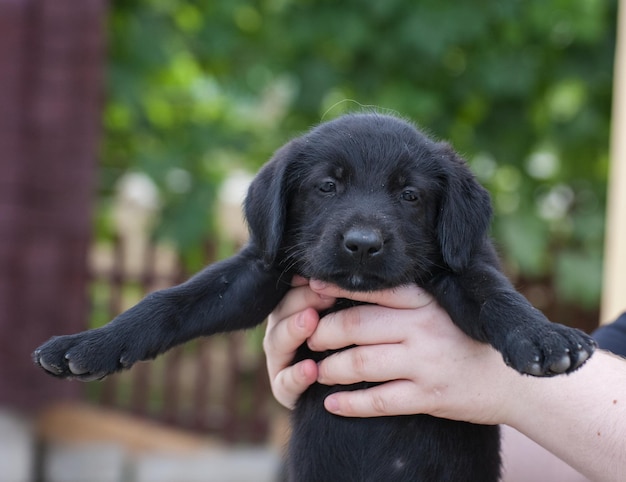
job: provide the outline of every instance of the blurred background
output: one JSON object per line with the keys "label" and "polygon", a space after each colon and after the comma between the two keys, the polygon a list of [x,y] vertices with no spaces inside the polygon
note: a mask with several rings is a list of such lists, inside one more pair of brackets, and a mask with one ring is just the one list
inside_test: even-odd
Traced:
{"label": "blurred background", "polygon": [[323,0],[0,0],[0,408],[0,482],[41,481],[274,480],[286,431],[285,414],[271,398],[260,343],[264,330],[194,342],[123,374],[86,385],[52,379],[31,364],[30,351],[51,336],[102,325],[150,291],[182,281],[209,261],[232,254],[246,239],[239,206],[249,178],[285,141],[318,123],[345,113],[371,108],[408,117],[437,138],[450,140],[492,195],[496,214],[492,232],[509,276],[532,303],[556,321],[590,331],[598,324],[602,277],[617,12],[617,0],[484,0],[479,4],[438,0],[335,1]]}

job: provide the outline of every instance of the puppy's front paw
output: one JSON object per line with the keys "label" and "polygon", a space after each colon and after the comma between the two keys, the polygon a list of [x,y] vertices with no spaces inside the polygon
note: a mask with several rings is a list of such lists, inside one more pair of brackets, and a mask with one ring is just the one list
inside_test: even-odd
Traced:
{"label": "puppy's front paw", "polygon": [[32,355],[35,363],[51,375],[62,378],[69,378],[84,381],[89,381],[101,379],[107,375],[131,366],[138,359],[127,352],[120,342],[103,330],[92,330],[72,335],[54,337],[35,350]]}
{"label": "puppy's front paw", "polygon": [[597,345],[593,339],[580,330],[553,323],[545,323],[538,328],[535,324],[518,327],[506,337],[506,345],[503,354],[505,362],[520,373],[541,377],[545,377],[570,373],[582,366],[593,353]]}

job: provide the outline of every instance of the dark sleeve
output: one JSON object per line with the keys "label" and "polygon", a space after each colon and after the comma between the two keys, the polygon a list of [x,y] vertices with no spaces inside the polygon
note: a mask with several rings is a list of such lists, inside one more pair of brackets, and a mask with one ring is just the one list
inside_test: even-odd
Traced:
{"label": "dark sleeve", "polygon": [[624,313],[616,320],[609,324],[601,326],[592,333],[592,337],[596,340],[600,348],[610,351],[618,355],[626,357],[626,313]]}

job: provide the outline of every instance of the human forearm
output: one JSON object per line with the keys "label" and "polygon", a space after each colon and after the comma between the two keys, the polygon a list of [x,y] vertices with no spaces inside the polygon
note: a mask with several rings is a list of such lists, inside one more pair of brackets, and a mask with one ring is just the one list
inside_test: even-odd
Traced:
{"label": "human forearm", "polygon": [[622,481],[626,472],[626,362],[606,352],[598,351],[582,368],[570,375],[544,379],[513,375],[518,380],[512,380],[511,402],[502,422],[515,428],[546,448],[594,481]]}

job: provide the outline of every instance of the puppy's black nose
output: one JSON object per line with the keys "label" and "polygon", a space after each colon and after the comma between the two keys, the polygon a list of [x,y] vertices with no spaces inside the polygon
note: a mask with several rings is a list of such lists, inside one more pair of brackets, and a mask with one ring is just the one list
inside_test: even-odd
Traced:
{"label": "puppy's black nose", "polygon": [[377,255],[382,251],[384,243],[382,235],[378,230],[363,228],[352,228],[345,233],[343,238],[345,250],[351,255],[360,258],[364,258]]}

